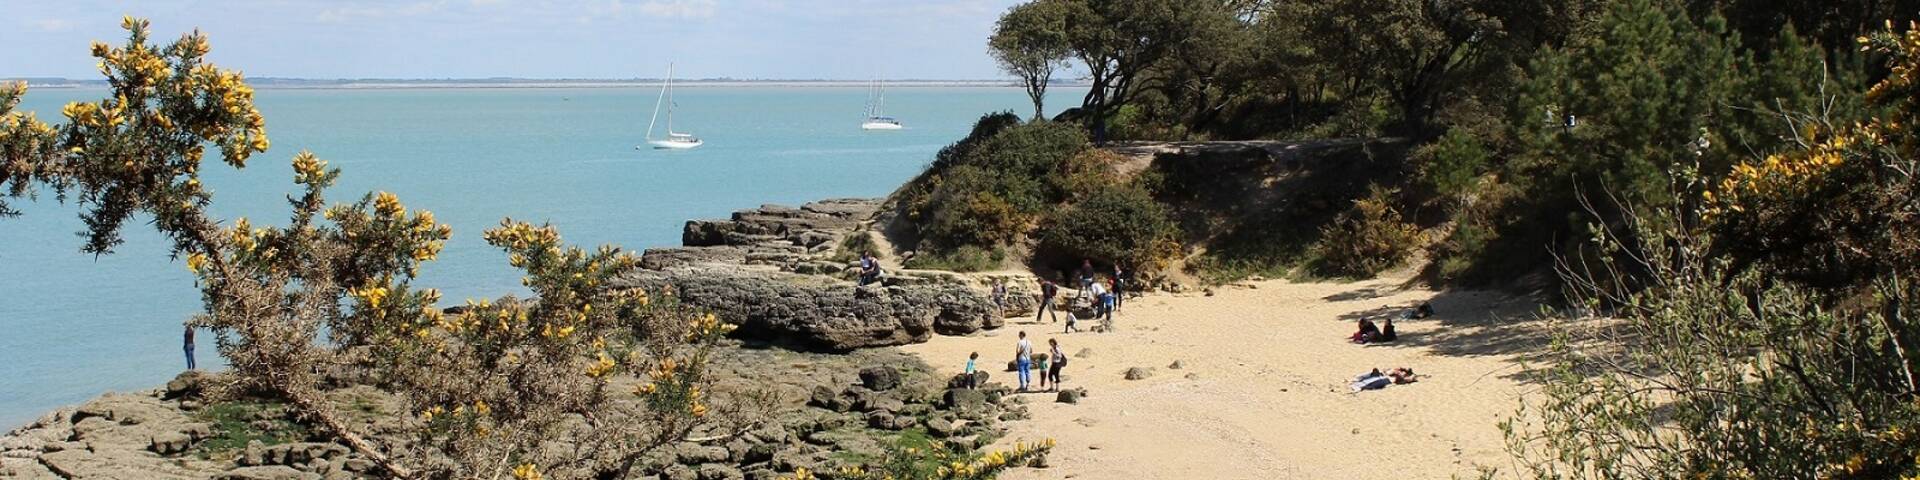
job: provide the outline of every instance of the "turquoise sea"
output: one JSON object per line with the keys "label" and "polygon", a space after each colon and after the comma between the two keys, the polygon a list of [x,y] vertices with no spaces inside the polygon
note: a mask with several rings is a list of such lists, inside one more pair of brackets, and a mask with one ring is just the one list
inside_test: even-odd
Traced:
{"label": "turquoise sea", "polygon": [[[409,207],[428,209],[455,231],[441,259],[424,267],[418,285],[441,288],[449,304],[523,291],[503,254],[485,245],[479,234],[505,217],[552,222],[570,244],[617,244],[633,249],[678,245],[683,222],[768,203],[796,204],[822,198],[884,196],[923,168],[941,147],[965,135],[979,115],[999,110],[1031,111],[1018,88],[944,87],[891,88],[887,93],[887,113],[902,118],[908,130],[870,133],[858,129],[868,94],[865,87],[677,87],[676,127],[706,139],[708,145],[691,151],[638,150],[658,91],[650,88],[400,89],[259,90],[257,96],[274,147],[239,171],[209,159],[203,181],[215,191],[214,212],[224,218],[247,217],[256,223],[284,224],[292,176],[288,160],[301,149],[311,150],[344,172],[330,200],[347,203],[372,190],[394,191]],[[13,202],[25,215],[0,221],[0,432],[24,423],[57,406],[80,402],[104,392],[155,388],[183,369],[180,323],[199,308],[199,296],[182,261],[168,259],[165,242],[144,223],[128,224],[126,244],[107,257],[82,254],[78,208],[43,195],[37,202]],[[31,89],[21,108],[56,121],[65,102],[101,98],[103,90]],[[197,351],[202,367],[220,364],[210,335],[202,334]],[[1058,88],[1049,102],[1063,107],[1084,92]]]}

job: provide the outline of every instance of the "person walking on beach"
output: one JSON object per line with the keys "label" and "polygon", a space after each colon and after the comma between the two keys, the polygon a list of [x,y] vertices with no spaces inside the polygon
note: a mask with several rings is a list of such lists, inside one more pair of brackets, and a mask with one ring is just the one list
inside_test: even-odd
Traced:
{"label": "person walking on beach", "polygon": [[184,340],[183,348],[185,355],[187,367],[188,370],[193,370],[197,368],[195,360],[195,330],[193,326],[187,325],[183,334]]}
{"label": "person walking on beach", "polygon": [[1129,283],[1125,274],[1130,272],[1122,269],[1119,263],[1115,262],[1112,274],[1112,281],[1113,285],[1111,291],[1114,296],[1114,309],[1116,310],[1122,306],[1124,302],[1124,298],[1123,290],[1130,287]]}
{"label": "person walking on beach", "polygon": [[1039,306],[1036,312],[1035,323],[1039,323],[1042,316],[1050,314],[1053,322],[1058,322],[1058,314],[1054,305],[1056,297],[1058,293],[1059,287],[1051,281],[1042,279],[1041,284]]}
{"label": "person walking on beach", "polygon": [[1019,391],[1023,392],[1028,391],[1031,379],[1032,344],[1027,340],[1026,332],[1022,331],[1017,334],[1019,338],[1016,348],[1016,365],[1018,376]]}
{"label": "person walking on beach", "polygon": [[[1103,314],[1104,318],[1103,324],[1111,327],[1115,310],[1117,310],[1119,292],[1118,279],[1109,280],[1114,286],[1112,290],[1104,292],[1096,298],[1101,307],[1099,311]],[[1098,285],[1096,281],[1096,291]]]}
{"label": "person walking on beach", "polygon": [[1055,392],[1060,388],[1060,373],[1067,362],[1067,358],[1062,352],[1056,338],[1048,341],[1050,348],[1049,357],[1050,355],[1051,364],[1046,372],[1043,373],[1044,382],[1050,381]]}

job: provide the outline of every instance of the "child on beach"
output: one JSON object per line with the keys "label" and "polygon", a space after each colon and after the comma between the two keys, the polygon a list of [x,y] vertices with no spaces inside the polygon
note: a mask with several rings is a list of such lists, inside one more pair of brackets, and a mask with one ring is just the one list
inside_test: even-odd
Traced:
{"label": "child on beach", "polygon": [[1049,382],[1048,369],[1049,362],[1052,360],[1049,355],[1042,355],[1036,356],[1037,361],[1035,364],[1036,370],[1040,372],[1040,376],[1039,389],[1043,391],[1048,389]]}
{"label": "child on beach", "polygon": [[1077,323],[1077,318],[1070,309],[1067,313],[1067,321],[1063,333],[1072,333],[1080,331],[1076,328]]}
{"label": "child on beach", "polygon": [[979,356],[978,352],[972,352],[969,357],[966,363],[964,373],[967,379],[967,384],[969,389],[973,389],[977,388],[977,382],[978,376],[976,372],[976,362]]}

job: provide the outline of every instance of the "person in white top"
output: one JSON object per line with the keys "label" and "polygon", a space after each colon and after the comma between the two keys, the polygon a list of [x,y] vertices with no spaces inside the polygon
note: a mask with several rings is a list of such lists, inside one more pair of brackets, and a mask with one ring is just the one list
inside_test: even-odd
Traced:
{"label": "person in white top", "polygon": [[1019,391],[1028,391],[1031,376],[1030,370],[1031,368],[1032,346],[1027,339],[1026,332],[1022,331],[1018,334],[1019,339],[1016,349],[1016,364],[1018,373]]}

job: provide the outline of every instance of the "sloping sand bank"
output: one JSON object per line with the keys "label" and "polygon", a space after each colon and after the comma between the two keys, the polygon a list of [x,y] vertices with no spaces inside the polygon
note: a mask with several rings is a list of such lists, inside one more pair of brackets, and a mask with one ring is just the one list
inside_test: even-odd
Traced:
{"label": "sloping sand bank", "polygon": [[[949,374],[961,372],[968,353],[977,351],[995,381],[1016,385],[1015,374],[999,372],[1013,356],[1017,331],[1026,331],[1039,352],[1046,352],[1047,339],[1057,339],[1071,360],[1064,371],[1066,387],[1086,387],[1091,395],[1074,405],[1057,403],[1052,393],[1025,394],[1035,419],[1011,423],[1013,430],[1000,444],[1054,437],[1059,443],[1048,468],[1013,471],[1004,478],[1157,479],[1393,479],[1473,476],[1477,465],[1509,466],[1497,422],[1512,414],[1520,397],[1534,389],[1525,382],[1525,363],[1544,350],[1544,328],[1534,319],[1534,303],[1492,292],[1442,292],[1401,288],[1402,278],[1356,283],[1296,283],[1269,281],[1218,288],[1216,296],[1158,294],[1129,300],[1118,316],[1116,333],[1060,333],[1064,323],[1034,323],[1032,318],[1012,319],[1007,328],[969,337],[936,337],[929,343],[901,347]],[[1428,300],[1438,312],[1433,318],[1395,323],[1402,338],[1394,344],[1362,346],[1346,342],[1358,317],[1390,314]],[[1375,368],[1409,367],[1423,376],[1419,383],[1351,394],[1349,380]],[[1128,367],[1152,367],[1154,375],[1141,381],[1123,379]]]}

